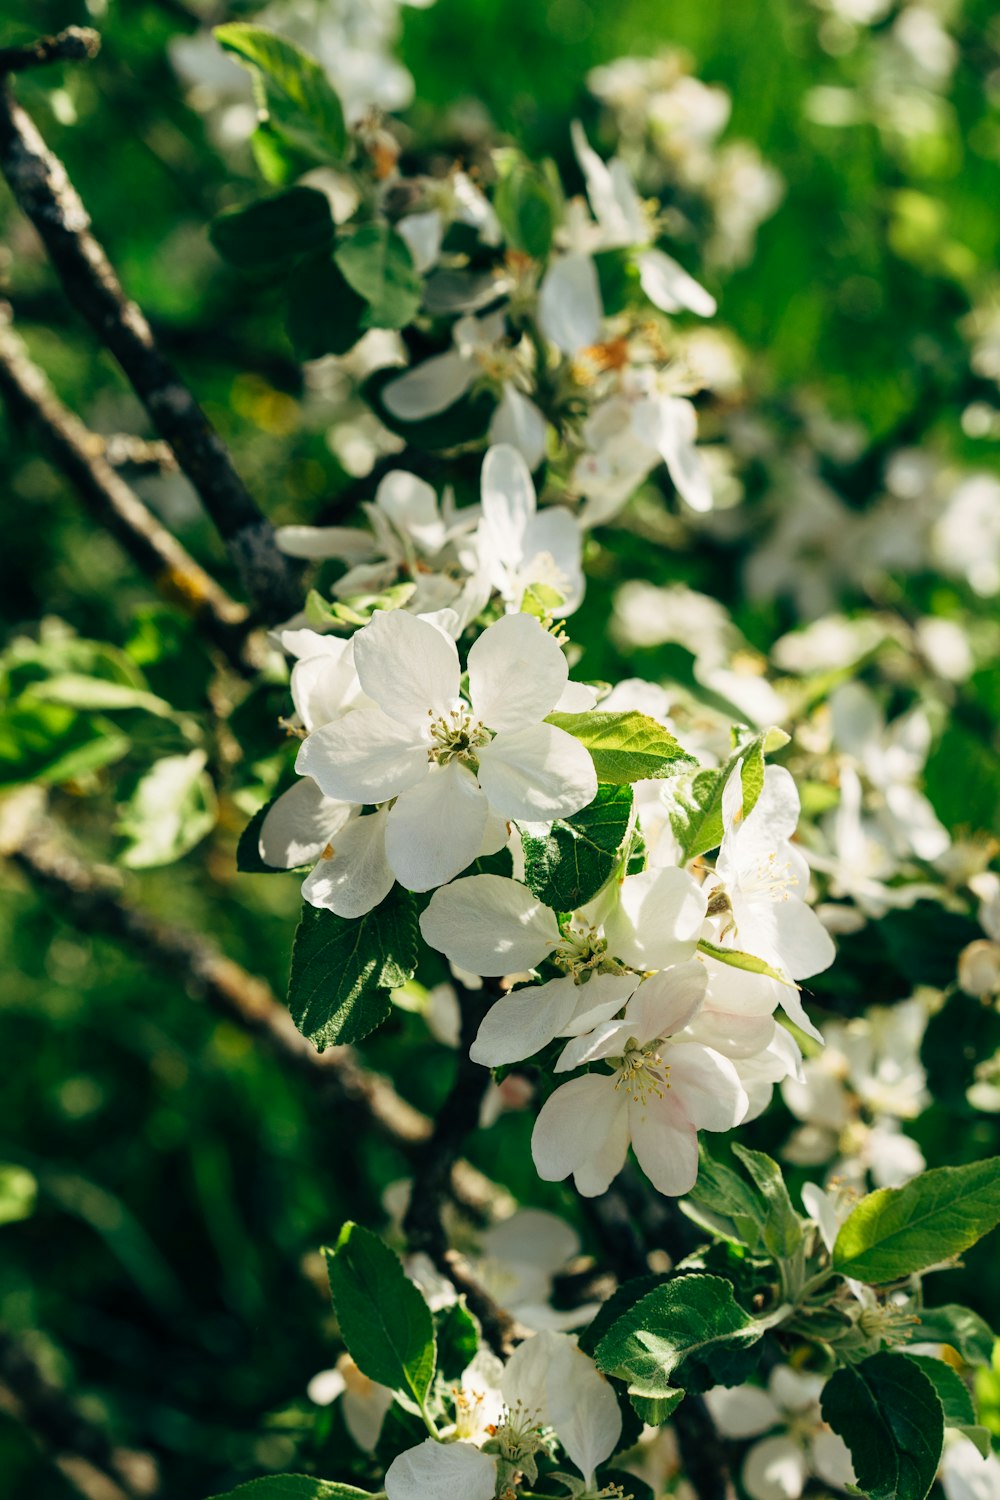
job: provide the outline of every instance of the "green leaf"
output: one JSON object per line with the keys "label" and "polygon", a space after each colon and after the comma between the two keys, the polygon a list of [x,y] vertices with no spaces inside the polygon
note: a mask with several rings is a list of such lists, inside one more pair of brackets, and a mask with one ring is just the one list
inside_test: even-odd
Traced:
{"label": "green leaf", "polygon": [[405,984],[415,970],[417,953],[415,908],[412,896],[397,885],[381,905],[359,919],[346,919],[305,904],[294,941],[287,1003],[297,1027],[321,1051],[329,1045],[358,1041],[383,1022],[390,1009],[390,991]]}
{"label": "green leaf", "polygon": [[221,46],[251,70],[261,81],[264,106],[273,124],[292,145],[320,161],[341,161],[346,153],[348,137],[341,103],[321,65],[292,43],[263,28],[241,23],[231,23],[216,27],[213,34]]}
{"label": "green leaf", "polygon": [[407,1406],[421,1411],[435,1374],[436,1346],[432,1314],[416,1285],[406,1277],[397,1255],[370,1231],[348,1221],[341,1232],[335,1249],[325,1251],[333,1303],[342,1337],[358,1368],[370,1379],[392,1390]]}
{"label": "green leaf", "polygon": [[779,748],[789,740],[781,729],[771,728],[742,740],[724,766],[700,772],[678,797],[671,819],[674,832],[683,850],[682,864],[719,846],[723,836],[722,797],[728,779],[742,758],[743,816],[747,816],[755,804],[763,786],[765,753]]}
{"label": "green leaf", "polygon": [[228,263],[242,269],[268,268],[290,263],[300,256],[315,253],[332,242],[334,228],[328,198],[314,188],[296,186],[283,193],[223,212],[210,225],[209,232],[212,242],[219,253]]}
{"label": "green leaf", "polygon": [[699,1169],[696,1184],[687,1197],[681,1201],[681,1207],[690,1218],[711,1232],[737,1244],[744,1244],[753,1251],[762,1245],[762,1229],[767,1216],[767,1209],[759,1194],[747,1184],[744,1178],[727,1165],[714,1159],[704,1144],[699,1142]]}
{"label": "green leaf", "polygon": [[668,1421],[685,1396],[685,1390],[676,1389],[664,1396],[651,1398],[632,1394],[629,1399],[636,1413],[645,1424],[652,1427],[660,1426]]}
{"label": "green leaf", "polygon": [[558,912],[574,911],[591,900],[613,875],[631,826],[633,797],[630,786],[600,786],[593,802],[572,817],[554,822],[547,836],[539,837],[522,831],[526,885],[539,900]]}
{"label": "green leaf", "polygon": [[721,963],[749,972],[765,975],[788,987],[796,987],[786,976],[762,959],[754,955],[722,945],[716,944],[706,939],[701,939],[698,943],[699,950]]}
{"label": "green leaf", "polygon": [[458,1380],[470,1363],[478,1350],[481,1336],[481,1327],[476,1317],[469,1310],[463,1296],[433,1314],[439,1372],[448,1381]]}
{"label": "green leaf", "polygon": [[66,706],[37,699],[32,691],[25,693],[8,707],[0,711],[0,788],[35,782],[46,785],[56,785],[80,779],[122,758],[130,750],[131,740],[110,721],[101,717],[82,714]]}
{"label": "green leaf", "polygon": [[943,1445],[944,1413],[934,1384],[912,1359],[896,1353],[878,1353],[852,1367],[839,1370],[827,1383],[822,1394],[822,1416],[848,1446],[860,1491],[872,1500],[924,1500],[934,1480]]}
{"label": "green leaf", "polygon": [[802,1244],[804,1236],[803,1225],[793,1206],[781,1169],[773,1159],[763,1153],[734,1144],[732,1150],[751,1176],[767,1205],[767,1213],[762,1226],[762,1234],[765,1246],[776,1259],[789,1259]]}
{"label": "green leaf", "polygon": [[158,760],[139,782],[116,824],[116,832],[126,840],[126,846],[118,857],[120,863],[135,869],[152,868],[172,863],[194,848],[214,827],[217,817],[217,799],[211,777],[205,768],[207,759],[205,752],[196,749],[187,755],[166,756]]}
{"label": "green leaf", "polygon": [[371,1493],[340,1482],[328,1481],[305,1475],[286,1474],[266,1476],[243,1483],[233,1490],[214,1496],[210,1500],[370,1500]]}
{"label": "green leaf", "polygon": [[951,1427],[965,1428],[975,1426],[976,1415],[972,1397],[961,1377],[944,1361],[933,1357],[906,1354],[903,1356],[919,1367],[934,1386],[943,1409],[945,1424]]}
{"label": "green leaf", "polygon": [[833,1270],[872,1285],[891,1282],[952,1258],[971,1246],[1000,1222],[1000,1156],[960,1167],[944,1167],[925,1172],[901,1188],[883,1188],[863,1198],[840,1228],[833,1252]]}
{"label": "green leaf", "polygon": [[0,1225],[21,1221],[30,1217],[34,1212],[38,1187],[37,1180],[28,1169],[18,1164],[0,1163]]}
{"label": "green leaf", "polygon": [[401,329],[411,322],[419,310],[423,291],[422,282],[414,267],[409,247],[395,229],[385,222],[364,225],[341,242],[334,253],[334,259],[349,286],[369,305],[363,320],[365,327]]}
{"label": "green leaf", "polygon": [[939,1343],[952,1346],[967,1364],[989,1365],[992,1359],[995,1335],[983,1318],[971,1309],[955,1304],[947,1304],[938,1307],[921,1309],[919,1324],[911,1331],[910,1341],[916,1343]]}
{"label": "green leaf", "polygon": [[623,785],[646,779],[660,779],[673,775],[677,770],[695,762],[670,733],[654,720],[636,711],[606,712],[596,710],[577,714],[555,713],[549,715],[546,721],[570,734],[588,749],[592,757],[599,782],[614,785]]}
{"label": "green leaf", "polygon": [[300,263],[291,279],[286,329],[298,357],[304,360],[316,359],[328,354],[345,355],[362,336],[366,303],[351,287],[329,253],[320,253]]}
{"label": "green leaf", "polygon": [[30,696],[36,700],[62,704],[67,707],[83,711],[107,711],[140,710],[165,719],[176,720],[178,716],[172,705],[146,690],[110,680],[71,673],[33,684]]}
{"label": "green leaf", "polygon": [[555,174],[511,151],[498,153],[501,175],[494,196],[494,207],[509,246],[535,259],[545,260],[551,250],[555,228],[562,214],[561,190]]}
{"label": "green leaf", "polygon": [[754,1318],[736,1303],[731,1283],[717,1276],[691,1274],[666,1282],[643,1297],[614,1324],[598,1344],[594,1358],[599,1369],[629,1382],[629,1394],[649,1398],[668,1397],[679,1386],[700,1389],[724,1379],[727,1356],[757,1342],[770,1324]]}

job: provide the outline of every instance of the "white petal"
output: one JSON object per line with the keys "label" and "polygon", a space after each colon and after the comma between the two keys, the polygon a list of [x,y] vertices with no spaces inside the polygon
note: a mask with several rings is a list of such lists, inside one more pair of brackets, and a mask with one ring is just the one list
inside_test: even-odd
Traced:
{"label": "white petal", "polygon": [[442,767],[432,767],[423,781],[397,799],[388,817],[386,847],[388,861],[400,883],[410,890],[422,892],[444,884],[469,866],[477,856],[482,844],[488,813],[488,802],[472,774],[457,761]]}
{"label": "white petal", "polygon": [[580,1240],[575,1230],[560,1217],[545,1210],[527,1208],[518,1210],[508,1218],[486,1229],[479,1237],[480,1246],[484,1254],[496,1260],[535,1268],[551,1276],[564,1267],[580,1250]]}
{"label": "white petal", "polygon": [[444,546],[446,531],[436,493],[431,485],[416,475],[402,470],[393,470],[383,477],[376,492],[375,506],[387,516],[399,533],[413,539],[424,552],[431,553]]}
{"label": "white petal", "polygon": [[[825,1429],[814,1434],[812,1441],[812,1451],[813,1467],[818,1477],[837,1488],[844,1490],[857,1483],[849,1450],[845,1442],[837,1434]],[[1000,1465],[998,1463],[995,1476],[998,1486],[997,1493],[1000,1493]]]}
{"label": "white petal", "polygon": [[576,988],[576,1008],[560,1034],[574,1036],[581,1035],[613,1017],[633,994],[636,986],[636,976],[594,974],[587,982]]}
{"label": "white petal", "polygon": [[695,1184],[698,1168],[697,1133],[673,1091],[669,1088],[662,1097],[648,1096],[646,1102],[628,1101],[628,1122],[635,1154],[641,1168],[657,1190],[668,1196],[678,1196],[688,1192]]}
{"label": "white petal", "polygon": [[372,537],[365,531],[353,528],[327,527],[315,527],[303,525],[294,525],[276,528],[275,541],[279,549],[288,556],[305,559],[325,559],[334,558],[353,563],[369,561],[377,555]]}
{"label": "white petal", "polygon": [[488,449],[483,462],[481,474],[481,492],[482,512],[488,542],[500,560],[508,563],[520,560],[524,533],[529,520],[535,513],[537,506],[535,489],[528,465],[518,448],[507,444],[497,444]]}
{"label": "white petal", "polygon": [[593,1197],[604,1193],[622,1170],[627,1159],[629,1140],[629,1126],[627,1101],[620,1101],[617,1111],[611,1122],[606,1140],[599,1150],[577,1166],[573,1176],[574,1186],[582,1197]]}
{"label": "white petal", "polygon": [[423,1443],[402,1453],[393,1461],[385,1475],[385,1490],[388,1500],[440,1500],[443,1495],[461,1496],[463,1500],[493,1500],[496,1487],[496,1461],[468,1443],[443,1443],[428,1437]]}
{"label": "white petal", "polygon": [[557,1073],[571,1071],[588,1063],[621,1055],[634,1031],[627,1019],[599,1021],[590,1031],[573,1037],[564,1048],[556,1062],[553,1071]]}
{"label": "white petal", "polygon": [[433,209],[428,211],[406,215],[396,222],[396,229],[408,246],[416,272],[423,275],[436,264],[440,253],[443,226],[441,213]]}
{"label": "white petal", "polygon": [[537,722],[532,727],[499,734],[479,754],[479,781],[494,811],[507,818],[531,821],[547,821],[570,816],[589,804],[597,794],[597,780],[593,762],[588,752],[576,739],[555,726]]}
{"label": "white petal", "polygon": [[359,709],[314,731],[301,745],[294,765],[299,774],[312,777],[326,795],[360,803],[379,803],[399,794],[423,780],[428,770],[426,744],[418,739],[413,726],[393,720],[376,707]]}
{"label": "white petal", "polygon": [[576,610],[583,599],[585,584],[582,568],[582,532],[577,518],[562,506],[550,506],[538,512],[529,522],[524,539],[524,560],[519,571],[519,580],[525,587],[533,583],[549,584],[562,595],[563,603],[553,608],[553,615],[562,617]]}
{"label": "white petal", "polygon": [[430,710],[435,716],[450,713],[458,700],[460,671],[457,649],[453,640],[432,624],[402,610],[377,613],[354,637],[354,656],[360,682],[364,692],[392,718],[425,725]]}
{"label": "white petal", "polygon": [[553,711],[563,713],[579,713],[591,711],[598,701],[598,690],[590,684],[568,681]]}
{"label": "white petal", "polygon": [[481,634],[469,650],[468,665],[470,698],[476,717],[495,731],[517,731],[538,724],[554,707],[567,684],[568,668],[564,652],[536,618],[526,614],[510,614],[500,619]]}
{"label": "white petal", "polygon": [[697,433],[697,418],[694,406],[684,398],[670,397],[662,401],[663,417],[657,446],[679,495],[691,509],[704,514],[712,509],[714,501],[709,475],[695,444]]}
{"label": "white petal", "polygon": [[597,1467],[613,1453],[621,1435],[622,1420],[616,1397],[608,1381],[597,1370],[592,1360],[577,1347],[575,1340],[564,1334],[552,1332],[544,1336],[558,1343],[551,1363],[547,1385],[548,1394],[547,1415],[567,1455],[588,1481],[592,1484]]}
{"label": "white petal", "polygon": [[766,1391],[752,1386],[736,1387],[716,1387],[706,1392],[704,1398],[721,1436],[731,1439],[742,1439],[759,1434],[780,1423],[782,1419],[778,1407]]}
{"label": "white petal", "polygon": [[441,413],[456,402],[471,386],[475,373],[475,365],[455,350],[450,350],[442,354],[431,357],[388,384],[382,389],[381,398],[387,410],[399,420],[413,422]]}
{"label": "white petal", "polygon": [[356,1391],[349,1385],[343,1396],[341,1409],[348,1432],[361,1450],[373,1452],[378,1442],[385,1417],[393,1403],[392,1391],[373,1382],[366,1381],[367,1390]]}
{"label": "white petal", "polygon": [[312,780],[304,778],[276,799],[262,822],[258,843],[258,851],[264,863],[279,868],[290,869],[308,863],[317,857],[356,809],[354,804],[326,797]]}
{"label": "white petal", "polygon": [[743,1483],[752,1500],[799,1500],[808,1477],[805,1455],[801,1447],[788,1436],[774,1436],[755,1444],[746,1455],[742,1471]]}
{"label": "white petal", "polygon": [[744,1015],[705,1007],[687,1031],[694,1039],[733,1059],[752,1059],[766,1049],[773,1038],[777,1029],[770,1015]]}
{"label": "white petal", "polygon": [[704,1002],[708,978],[705,966],[696,960],[691,960],[657,974],[641,983],[628,1003],[625,1018],[639,1041],[649,1041],[670,1036],[686,1027],[697,1015]]}
{"label": "white petal", "polygon": [[713,316],[718,308],[715,299],[673,259],[658,249],[648,249],[638,257],[641,289],[655,306],[666,312],[675,312],[686,309],[703,317]]}
{"label": "white petal", "polygon": [[489,434],[491,443],[510,445],[519,451],[531,469],[537,468],[544,458],[546,449],[547,425],[545,418],[535,403],[521,393],[509,381],[504,384],[501,399],[491,420]]}
{"label": "white petal", "polygon": [[340,649],[306,657],[297,661],[291,672],[290,689],[296,711],[306,729],[310,731],[334,720],[350,708],[361,705],[364,701],[354,662],[353,642],[331,638]]}
{"label": "white petal", "polygon": [[603,308],[596,268],[590,255],[570,254],[555,260],[542,280],[538,303],[538,323],[543,334],[563,355],[572,356],[598,342]]}
{"label": "white petal", "polygon": [[529,970],[541,962],[561,940],[553,911],[536,900],[525,886],[501,876],[483,875],[464,878],[436,891],[419,921],[424,940],[458,966],[476,975],[497,976]]}
{"label": "white petal", "polygon": [[825,1377],[809,1372],[796,1370],[789,1366],[777,1365],[771,1372],[768,1382],[768,1388],[778,1406],[786,1412],[803,1414],[818,1406],[825,1383]]}
{"label": "white petal", "polygon": [[686,871],[669,867],[626,877],[622,884],[618,905],[604,925],[610,950],[615,956],[639,969],[660,968],[685,961],[693,956],[707,910],[707,899],[703,890]]}
{"label": "white petal", "polygon": [[396,880],[386,858],[385,845],[387,809],[382,807],[378,812],[354,819],[346,825],[336,838],[331,856],[320,861],[303,883],[302,896],[311,905],[333,911],[339,916],[351,919],[363,916],[385,899]]}
{"label": "white petal", "polygon": [[[544,1104],[536,1120],[532,1136],[532,1153],[539,1176],[546,1181],[561,1180],[599,1155],[612,1136],[619,1136],[619,1118],[627,1103],[615,1087],[612,1075],[586,1074],[559,1086]],[[626,1148],[623,1144],[617,1170],[623,1164]]]}
{"label": "white petal", "polygon": [[531,1056],[562,1032],[574,1012],[578,989],[571,978],[563,977],[535,986],[521,986],[494,1004],[484,1018],[470,1052],[472,1060],[490,1068],[522,1060]]}
{"label": "white petal", "polygon": [[687,1116],[696,1128],[717,1131],[731,1129],[743,1119],[748,1106],[748,1099],[735,1067],[729,1059],[698,1043],[678,1042],[670,1048],[666,1059],[670,1066],[670,1091],[679,1099]]}
{"label": "white petal", "polygon": [[805,902],[792,898],[774,903],[775,938],[783,969],[792,978],[805,979],[829,967],[837,953],[831,937],[814,911]]}

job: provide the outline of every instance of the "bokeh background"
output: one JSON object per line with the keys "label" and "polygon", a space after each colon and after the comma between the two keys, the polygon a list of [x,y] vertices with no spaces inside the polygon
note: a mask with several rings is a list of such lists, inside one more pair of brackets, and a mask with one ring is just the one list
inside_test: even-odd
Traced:
{"label": "bokeh background", "polygon": [[[750,658],[764,659],[775,638],[835,602],[948,620],[988,646],[996,596],[920,556],[904,569],[893,552],[874,578],[838,554],[824,529],[776,552],[794,583],[756,587],[746,559],[775,532],[774,490],[827,481],[851,516],[864,517],[884,495],[887,461],[915,448],[938,464],[995,474],[1000,454],[996,344],[989,345],[1000,223],[1000,23],[985,0],[927,6],[938,27],[908,74],[891,49],[899,5],[771,0],[539,0],[443,0],[424,8],[386,6],[416,97],[401,111],[417,138],[437,140],[432,165],[475,154],[490,127],[557,161],[569,185],[580,187],[566,127],[578,115],[596,140],[609,140],[607,115],[586,82],[589,71],[618,57],[685,48],[694,75],[729,92],[733,107],[720,139],[748,141],[781,182],[748,247],[706,253],[714,222],[678,189],[678,253],[717,295],[743,384],[718,410],[743,433],[740,522],[692,530],[650,487],[634,523],[602,534],[591,554],[589,603],[573,624],[585,652],[578,676],[690,680],[698,650],[679,640],[646,644],[608,626],[622,579],[685,584],[727,606]],[[305,1384],[336,1352],[316,1253],[348,1216],[383,1227],[383,1190],[406,1170],[391,1146],[365,1135],[254,1039],[122,944],[91,934],[7,862],[0,869],[0,1162],[0,1322],[27,1338],[39,1364],[130,1448],[154,1455],[165,1495],[199,1500],[253,1473],[335,1453],[340,1436],[335,1412],[315,1430]],[[78,23],[100,28],[103,48],[95,63],[24,76],[17,92],[69,169],[123,278],[228,441],[257,498],[277,523],[313,519],[370,463],[363,422],[331,441],[339,394],[300,366],[283,331],[281,300],[222,265],[205,232],[214,213],[249,196],[257,177],[239,126],[247,105],[216,86],[203,24],[258,14],[250,3],[199,8],[194,0],[5,0],[0,44]],[[135,901],[212,938],[282,994],[299,900],[296,878],[236,875],[238,832],[274,776],[285,687],[275,680],[228,702],[213,696],[211,663],[187,621],[158,601],[109,537],[96,529],[22,424],[0,420],[3,483],[0,606],[9,635],[5,687],[76,664],[123,681],[137,669],[150,689],[205,726],[218,812],[210,833],[174,864],[125,872]],[[63,400],[99,432],[144,431],[142,416],[115,368],[65,301],[34,236],[0,186],[0,293]],[[65,777],[43,745],[34,764],[0,728],[3,786],[41,775],[55,811],[89,859],[109,865],[122,853],[121,814],[152,755],[184,743],[182,728],[139,715],[66,729],[114,745]],[[940,695],[926,789],[946,828],[1000,834],[999,671],[987,651]],[[834,1015],[952,982],[957,950],[980,933],[966,917],[920,905],[846,940],[818,1000]],[[953,1013],[935,1045],[934,1104],[914,1129],[929,1164],[964,1161],[1000,1149],[998,1116],[966,1102],[974,1062],[997,1049],[996,1013],[978,1004]],[[418,1014],[399,1009],[365,1051],[409,1099],[431,1112],[447,1091],[452,1062]],[[471,1158],[525,1201],[574,1212],[570,1195],[536,1182],[526,1147],[530,1118],[510,1112],[470,1144]],[[173,475],[134,481],[195,554],[235,591],[227,561],[190,492]],[[0,1411],[0,1489],[49,1500],[75,1492]],[[985,1246],[935,1289],[1000,1321],[996,1250]],[[308,24],[336,35],[351,4],[310,0]],[[791,1125],[779,1101],[751,1142],[777,1151]],[[1000,1379],[983,1381],[986,1418],[1000,1421]],[[903,494],[893,514],[902,539],[919,525]],[[754,422],[769,434],[754,457]]]}

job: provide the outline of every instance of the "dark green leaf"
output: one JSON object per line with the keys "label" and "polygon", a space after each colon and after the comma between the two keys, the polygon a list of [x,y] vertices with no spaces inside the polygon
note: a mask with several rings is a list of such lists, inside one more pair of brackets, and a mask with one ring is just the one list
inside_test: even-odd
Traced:
{"label": "dark green leaf", "polygon": [[433,1314],[438,1356],[438,1368],[442,1376],[449,1381],[458,1380],[470,1363],[478,1350],[481,1334],[480,1323],[468,1309],[464,1296]]}
{"label": "dark green leaf", "polygon": [[325,1251],[335,1313],[346,1347],[360,1370],[372,1380],[394,1391],[406,1404],[422,1408],[433,1380],[436,1363],[436,1347],[432,1314],[418,1288],[405,1275],[398,1257],[373,1233],[351,1222],[345,1225],[334,1249]]}
{"label": "dark green leaf", "polygon": [[602,1338],[594,1354],[598,1368],[629,1382],[629,1394],[650,1398],[667,1397],[679,1386],[704,1390],[706,1384],[725,1382],[727,1356],[759,1341],[768,1324],[749,1315],[735,1300],[731,1283],[719,1277],[696,1274],[677,1277],[654,1289],[627,1311]]}
{"label": "dark green leaf", "polygon": [[871,1193],[860,1202],[840,1228],[833,1252],[833,1268],[841,1274],[873,1284],[887,1283],[950,1259],[968,1248],[1000,1222],[1000,1158],[995,1157],[960,1167],[943,1167],[923,1173],[901,1188],[887,1188]]}
{"label": "dark green leaf", "polygon": [[803,1225],[792,1204],[781,1169],[775,1161],[765,1154],[734,1144],[732,1150],[747,1170],[767,1204],[767,1213],[762,1226],[762,1233],[765,1246],[776,1259],[789,1259],[803,1242],[804,1234]]}
{"label": "dark green leaf", "polygon": [[524,882],[536,897],[555,911],[564,912],[573,911],[590,901],[611,877],[617,865],[631,824],[633,797],[630,786],[600,786],[594,801],[572,817],[554,822],[548,835],[543,837],[522,833],[525,868]]}
{"label": "dark green leaf", "polygon": [[771,729],[742,740],[724,766],[712,770],[702,771],[678,794],[671,820],[675,835],[682,847],[685,862],[718,847],[723,837],[722,800],[726,782],[742,758],[743,814],[747,816],[755,804],[763,786],[765,753],[787,743],[787,736],[782,730]]}
{"label": "dark green leaf", "polygon": [[323,252],[308,259],[298,266],[290,283],[286,330],[299,358],[305,360],[317,359],[329,354],[345,355],[362,336],[366,304],[348,283],[330,254]]}
{"label": "dark green leaf", "polygon": [[826,1384],[822,1398],[822,1416],[848,1446],[860,1491],[872,1500],[924,1500],[934,1480],[943,1445],[944,1415],[934,1384],[911,1359],[896,1353],[877,1353],[857,1365],[839,1370]]}
{"label": "dark green leaf", "polygon": [[654,720],[636,711],[607,712],[595,711],[575,714],[553,713],[545,720],[570,734],[588,749],[592,757],[599,782],[614,785],[624,785],[641,780],[666,778],[694,761],[670,733]]}
{"label": "dark green leaf", "polygon": [[347,283],[369,305],[363,321],[366,327],[401,329],[411,322],[419,310],[422,297],[422,282],[414,267],[410,250],[398,232],[385,222],[364,225],[338,244],[334,258]]}
{"label": "dark green leaf", "polygon": [[341,103],[320,64],[292,43],[263,28],[240,23],[231,23],[214,28],[216,40],[261,79],[264,105],[273,124],[294,146],[321,161],[340,161],[345,155],[348,139]]}
{"label": "dark green leaf", "polygon": [[976,1415],[972,1397],[961,1377],[943,1360],[932,1357],[908,1354],[904,1356],[920,1368],[934,1386],[942,1406],[946,1425],[952,1427],[973,1427],[976,1423]]}
{"label": "dark green leaf", "polygon": [[412,895],[397,886],[380,906],[359,919],[347,919],[305,904],[293,947],[288,1002],[296,1026],[321,1051],[328,1045],[358,1041],[382,1022],[390,1010],[390,991],[403,985],[412,976],[416,963],[416,917]]}
{"label": "dark green leaf", "polygon": [[265,1476],[240,1485],[235,1489],[216,1496],[211,1500],[369,1500],[371,1492],[362,1490],[350,1485],[303,1475],[288,1474]]}
{"label": "dark green leaf", "polygon": [[591,1323],[580,1333],[578,1343],[582,1351],[592,1356],[603,1337],[620,1318],[642,1298],[666,1281],[664,1275],[651,1274],[631,1279],[621,1284],[601,1306]]}
{"label": "dark green leaf", "polygon": [[518,154],[510,153],[510,159],[506,161],[494,197],[494,207],[509,245],[534,259],[545,260],[551,249],[555,228],[562,211],[561,195],[557,178],[542,166],[528,161]]}
{"label": "dark green leaf", "polygon": [[983,1318],[971,1309],[955,1304],[948,1304],[933,1308],[925,1308],[921,1311],[920,1320],[911,1333],[911,1343],[940,1343],[953,1347],[965,1362],[970,1364],[989,1365],[992,1358],[995,1336]]}
{"label": "dark green leaf", "polygon": [[699,1143],[699,1171],[695,1187],[681,1205],[689,1217],[714,1233],[755,1250],[762,1244],[761,1232],[767,1216],[767,1209],[760,1195],[733,1169],[712,1157],[704,1143]]}
{"label": "dark green leaf", "polygon": [[221,256],[229,263],[242,269],[266,268],[288,264],[300,256],[311,254],[332,243],[334,228],[328,198],[313,188],[298,186],[271,198],[263,198],[243,207],[225,211],[212,222],[209,231],[213,243]]}
{"label": "dark green leaf", "polygon": [[630,1396],[630,1401],[635,1412],[642,1422],[651,1427],[661,1426],[670,1419],[677,1407],[684,1398],[685,1390],[675,1389],[665,1396],[657,1397]]}

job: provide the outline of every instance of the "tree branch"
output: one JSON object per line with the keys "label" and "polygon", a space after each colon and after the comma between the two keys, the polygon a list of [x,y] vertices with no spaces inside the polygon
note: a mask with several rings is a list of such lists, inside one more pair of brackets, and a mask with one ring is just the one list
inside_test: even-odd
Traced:
{"label": "tree branch", "polygon": [[100,35],[91,28],[72,26],[52,36],[40,38],[26,45],[0,48],[0,75],[24,71],[55,62],[68,61],[87,61],[96,56],[100,46]]}
{"label": "tree branch", "polygon": [[466,1297],[468,1306],[481,1323],[485,1339],[501,1359],[509,1355],[522,1333],[515,1321],[478,1282],[463,1255],[448,1246],[442,1215],[452,1176],[467,1136],[477,1127],[483,1096],[490,1083],[490,1072],[471,1060],[468,1053],[481,1013],[480,997],[460,987],[462,1026],[454,1082],[434,1124],[433,1132],[418,1153],[404,1228],[410,1250],[425,1252],[437,1267]]}
{"label": "tree branch", "polygon": [[15,99],[9,82],[0,81],[0,167],[19,205],[39,233],[70,302],[84,316],[125,373],[162,438],[168,442],[231,554],[254,610],[266,621],[291,613],[302,601],[297,572],[275,545],[274,531],[236,472],[229,453],[185,383],[159,347],[141,310],[126,297],[106,254],[92,232],[89,217],[61,162],[49,151],[33,123]]}
{"label": "tree branch", "polygon": [[0,303],[0,390],[14,417],[38,427],[51,458],[79,494],[91,516],[111,534],[164,598],[185,608],[238,671],[251,676],[260,666],[260,653],[248,633],[249,623],[246,609],[234,601],[159,522],[108,460],[111,444],[92,432],[59,402],[42,371],[31,361],[21,340],[12,331],[7,313]]}
{"label": "tree branch", "polygon": [[66,1392],[45,1373],[25,1343],[8,1330],[0,1326],[0,1401],[34,1438],[40,1448],[86,1500],[147,1500],[160,1491],[159,1477],[152,1457],[115,1448],[107,1432],[84,1416]]}

